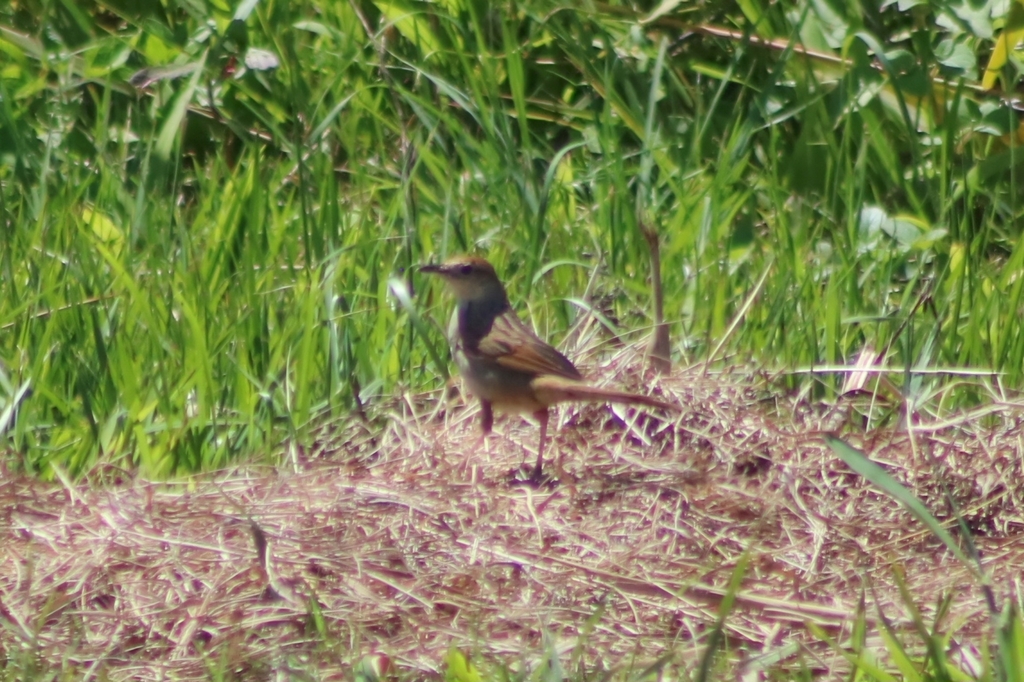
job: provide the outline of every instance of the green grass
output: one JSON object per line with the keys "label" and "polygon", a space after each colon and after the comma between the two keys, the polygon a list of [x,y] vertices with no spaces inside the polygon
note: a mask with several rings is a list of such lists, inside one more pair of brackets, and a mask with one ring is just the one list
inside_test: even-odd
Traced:
{"label": "green grass", "polygon": [[[870,345],[895,369],[969,367],[1001,372],[1006,386],[1019,385],[1024,348],[1019,312],[1021,289],[1013,109],[968,87],[992,41],[936,23],[946,6],[919,32],[908,13],[823,15],[811,4],[794,13],[754,2],[714,11],[681,6],[648,22],[624,5],[571,10],[540,2],[493,8],[485,3],[255,4],[237,18],[224,6],[169,11],[157,3],[69,6],[19,2],[0,11],[5,62],[0,80],[0,208],[4,224],[0,246],[0,403],[9,411],[3,436],[23,468],[46,474],[52,464],[79,473],[104,460],[160,476],[273,453],[277,444],[397,389],[436,385],[438,364],[391,293],[392,277],[406,282],[427,314],[443,321],[445,304],[410,267],[461,250],[485,253],[505,276],[517,306],[555,340],[581,312],[580,297],[626,333],[650,329],[649,264],[641,224],[661,234],[667,315],[678,360],[701,360],[725,337],[720,357],[776,370],[845,363]],[[911,401],[952,409],[985,395],[972,385],[906,373],[902,387]],[[277,54],[279,69],[239,71],[251,46]],[[185,65],[142,91],[127,84],[134,71]],[[938,60],[950,44],[976,58],[959,69]],[[816,377],[820,397],[835,391],[841,376]],[[786,38],[802,38],[815,55],[785,47]],[[442,357],[443,338],[430,339]]]}
{"label": "green grass", "polygon": [[[725,339],[715,361],[784,371],[852,362],[865,347],[880,352],[909,406],[945,413],[989,398],[983,375],[997,372],[1002,388],[1020,387],[1024,354],[1017,109],[978,87],[994,45],[1021,21],[969,3],[895,4],[764,3],[564,6],[535,0],[498,6],[473,0],[330,3],[78,3],[19,0],[0,6],[0,442],[9,466],[41,475],[82,474],[101,462],[159,477],[276,455],[282,442],[308,440],[311,428],[404,390],[437,386],[445,356],[440,330],[425,340],[394,293],[405,285],[424,314],[444,323],[448,303],[411,268],[454,252],[479,251],[504,274],[515,304],[544,334],[558,341],[587,304],[634,340],[651,329],[649,263],[641,227],[651,226],[661,235],[665,303],[677,361],[702,361]],[[836,394],[841,374],[787,374],[786,381],[824,399]],[[249,47],[271,51],[281,62],[276,69],[241,71]],[[128,85],[133,73],[172,65],[176,75],[154,71],[145,90]],[[997,65],[1005,91],[1015,90],[1017,61]],[[976,368],[978,380],[947,376],[948,368]]]}

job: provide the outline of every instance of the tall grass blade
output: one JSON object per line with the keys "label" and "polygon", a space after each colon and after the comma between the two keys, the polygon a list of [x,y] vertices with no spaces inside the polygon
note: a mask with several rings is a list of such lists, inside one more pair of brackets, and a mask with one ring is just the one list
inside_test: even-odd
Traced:
{"label": "tall grass blade", "polygon": [[984,579],[979,568],[964,552],[960,545],[939,521],[931,513],[924,504],[905,487],[888,474],[883,468],[871,460],[862,452],[856,449],[837,437],[829,435],[824,438],[830,448],[852,469],[901,504],[915,517],[928,528],[973,575],[980,582]]}

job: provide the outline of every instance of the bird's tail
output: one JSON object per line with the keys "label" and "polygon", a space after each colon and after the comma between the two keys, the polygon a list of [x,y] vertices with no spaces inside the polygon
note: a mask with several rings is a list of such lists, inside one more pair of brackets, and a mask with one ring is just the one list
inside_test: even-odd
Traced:
{"label": "bird's tail", "polygon": [[560,402],[609,402],[631,404],[637,404],[672,411],[679,411],[679,406],[648,396],[619,390],[596,387],[585,383],[554,376],[546,375],[538,377],[531,382],[532,387],[541,401],[549,405]]}

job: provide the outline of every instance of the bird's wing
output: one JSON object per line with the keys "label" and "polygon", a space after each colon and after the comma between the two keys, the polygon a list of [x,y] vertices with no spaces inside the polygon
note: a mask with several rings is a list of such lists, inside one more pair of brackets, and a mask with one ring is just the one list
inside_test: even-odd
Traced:
{"label": "bird's wing", "polygon": [[495,360],[499,365],[512,370],[538,375],[553,375],[575,380],[583,380],[582,376],[572,363],[553,347],[540,339],[510,311],[496,317],[491,328],[478,345],[478,352]]}

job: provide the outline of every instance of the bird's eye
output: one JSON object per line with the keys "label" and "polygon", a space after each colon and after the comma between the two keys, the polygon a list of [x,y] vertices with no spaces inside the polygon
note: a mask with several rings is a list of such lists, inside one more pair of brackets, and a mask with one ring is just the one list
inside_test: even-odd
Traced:
{"label": "bird's eye", "polygon": [[473,270],[473,266],[470,264],[464,264],[459,267],[460,274],[465,275],[470,275]]}

